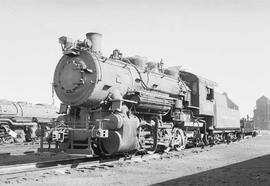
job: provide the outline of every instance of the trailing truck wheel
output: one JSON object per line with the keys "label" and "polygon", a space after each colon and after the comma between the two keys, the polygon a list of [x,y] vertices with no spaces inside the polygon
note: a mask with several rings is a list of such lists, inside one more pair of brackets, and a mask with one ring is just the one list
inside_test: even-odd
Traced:
{"label": "trailing truck wheel", "polygon": [[185,148],[186,144],[186,138],[185,140],[184,132],[181,130],[183,129],[175,128],[174,127],[173,132],[172,147],[177,151],[179,151]]}

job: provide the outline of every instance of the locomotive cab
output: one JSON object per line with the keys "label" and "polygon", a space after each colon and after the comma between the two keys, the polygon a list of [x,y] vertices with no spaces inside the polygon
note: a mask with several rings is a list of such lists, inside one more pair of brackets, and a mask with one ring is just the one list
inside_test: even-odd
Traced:
{"label": "locomotive cab", "polygon": [[182,72],[181,71],[180,76],[186,83],[191,90],[191,102],[190,106],[194,108],[195,109],[194,114],[197,115],[204,115],[213,116],[214,114],[214,103],[215,95],[214,90],[217,85],[218,84],[214,82],[204,78],[188,72]]}
{"label": "locomotive cab", "polygon": [[214,121],[214,116],[215,112],[214,108],[215,104],[215,92],[214,90],[217,85],[218,84],[214,82],[205,78],[198,76],[189,72],[180,72],[180,77],[185,81],[187,85],[191,90],[191,103],[189,107],[192,111],[195,116],[200,117],[205,121],[206,127],[205,125],[205,130],[209,129],[209,128],[213,127]]}

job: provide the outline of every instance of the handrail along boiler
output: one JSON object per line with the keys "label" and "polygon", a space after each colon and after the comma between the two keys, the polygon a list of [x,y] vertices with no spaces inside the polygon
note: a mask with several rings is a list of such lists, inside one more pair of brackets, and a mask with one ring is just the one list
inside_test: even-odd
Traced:
{"label": "handrail along boiler", "polygon": [[55,70],[54,79],[54,87],[57,95],[62,102],[60,111],[63,115],[61,124],[51,132],[51,141],[57,142],[56,148],[71,153],[102,154],[109,154],[126,153],[134,151],[145,151],[149,153],[155,152],[158,148],[167,149],[172,148],[179,150],[183,148],[188,144],[195,144],[199,142],[208,143],[209,135],[213,135],[215,107],[214,91],[215,83],[190,73],[180,71],[178,67],[173,67],[165,69],[162,61],[158,63],[148,62],[142,57],[123,57],[119,50],[115,49],[109,58],[104,57],[101,52],[101,41],[102,35],[98,33],[88,33],[84,41],[74,41],[64,36],[59,39],[63,54]]}

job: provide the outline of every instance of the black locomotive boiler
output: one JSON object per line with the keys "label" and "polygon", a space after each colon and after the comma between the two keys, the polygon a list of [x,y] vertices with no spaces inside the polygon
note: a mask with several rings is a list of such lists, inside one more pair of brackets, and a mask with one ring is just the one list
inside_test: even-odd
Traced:
{"label": "black locomotive boiler", "polygon": [[109,58],[103,56],[101,52],[101,41],[102,35],[97,33],[87,33],[85,41],[74,41],[64,36],[58,39],[62,47],[63,55],[55,70],[53,85],[57,95],[62,102],[60,111],[62,115],[60,124],[52,130],[49,142],[55,142],[57,150],[62,150],[68,153],[84,153],[89,155],[100,154],[114,154],[141,151],[152,153],[160,149],[166,150],[173,149],[180,150],[188,144],[192,145],[205,144],[235,139],[240,129],[239,109],[225,94],[219,94],[214,91],[216,83],[188,72],[183,72],[177,67],[163,68],[163,62],[148,62],[142,57],[124,57],[117,48]]}

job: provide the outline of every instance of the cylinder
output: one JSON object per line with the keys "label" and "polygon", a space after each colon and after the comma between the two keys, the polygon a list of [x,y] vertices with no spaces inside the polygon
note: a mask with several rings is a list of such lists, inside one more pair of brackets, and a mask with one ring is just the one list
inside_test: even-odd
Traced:
{"label": "cylinder", "polygon": [[92,44],[92,50],[96,52],[101,53],[101,44],[102,34],[98,33],[87,33],[86,36],[86,38],[90,40]]}
{"label": "cylinder", "polygon": [[130,115],[130,117],[125,117],[118,115],[118,119],[114,116],[116,118],[112,119],[116,122],[120,123],[119,121],[119,117],[122,117],[121,126],[117,126],[122,128],[119,129],[109,130],[109,134],[108,138],[102,138],[101,140],[101,144],[104,151],[110,154],[114,154],[124,152],[128,152],[136,149],[138,141],[137,140],[137,129],[139,125],[139,120],[136,116]]}
{"label": "cylinder", "polygon": [[123,123],[123,113],[122,115],[120,114],[112,114],[107,117],[105,118],[109,120],[105,122],[103,127],[105,128],[103,129],[115,130],[120,129],[122,127]]}

